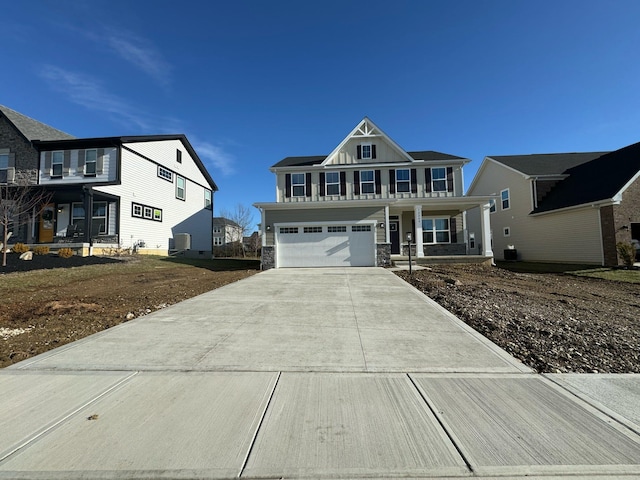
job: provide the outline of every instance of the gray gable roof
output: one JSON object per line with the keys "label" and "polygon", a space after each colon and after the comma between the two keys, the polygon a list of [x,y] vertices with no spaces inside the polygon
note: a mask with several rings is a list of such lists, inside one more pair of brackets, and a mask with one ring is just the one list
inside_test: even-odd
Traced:
{"label": "gray gable roof", "polygon": [[564,174],[567,170],[595,159],[609,152],[583,152],[581,153],[563,153],[541,154],[501,156],[491,156],[487,157],[526,175],[557,175]]}
{"label": "gray gable roof", "polygon": [[216,226],[222,226],[229,225],[229,226],[241,228],[239,224],[236,222],[232,220],[225,217],[213,217],[213,225]]}
{"label": "gray gable roof", "polygon": [[620,191],[640,170],[640,142],[602,155],[590,160],[563,171],[569,176],[558,183],[540,203],[533,213],[541,213],[568,207],[593,203],[614,198]]}
{"label": "gray gable roof", "polygon": [[33,119],[0,104],[0,111],[22,134],[28,141],[41,140],[53,140],[74,139],[75,137],[36,120]]}
{"label": "gray gable roof", "polygon": [[[322,156],[287,157],[272,166],[272,168],[285,167],[291,167],[319,165],[327,158],[327,154]],[[460,157],[434,151],[418,151],[416,152],[407,152],[413,159],[426,161],[447,160],[466,160]]]}

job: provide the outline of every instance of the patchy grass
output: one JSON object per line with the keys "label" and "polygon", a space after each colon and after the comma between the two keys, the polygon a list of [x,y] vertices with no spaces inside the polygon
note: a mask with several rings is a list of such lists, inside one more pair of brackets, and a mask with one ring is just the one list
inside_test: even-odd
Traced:
{"label": "patchy grass", "polygon": [[550,274],[548,273],[573,275],[581,277],[599,278],[605,280],[632,283],[640,283],[640,269],[632,269],[601,267],[595,267],[591,265],[562,264],[550,263],[520,262],[509,262],[497,261],[496,263],[499,268],[513,272],[519,273],[538,274]]}

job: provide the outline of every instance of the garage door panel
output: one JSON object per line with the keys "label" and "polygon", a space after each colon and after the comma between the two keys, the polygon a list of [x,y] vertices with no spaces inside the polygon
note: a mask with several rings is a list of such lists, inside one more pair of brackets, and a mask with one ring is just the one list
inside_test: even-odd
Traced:
{"label": "garage door panel", "polygon": [[350,227],[344,232],[328,232],[327,227],[323,226],[323,233],[278,233],[277,237],[278,267],[305,267],[328,266],[371,266],[375,264],[373,232],[369,231],[359,232],[352,232]]}

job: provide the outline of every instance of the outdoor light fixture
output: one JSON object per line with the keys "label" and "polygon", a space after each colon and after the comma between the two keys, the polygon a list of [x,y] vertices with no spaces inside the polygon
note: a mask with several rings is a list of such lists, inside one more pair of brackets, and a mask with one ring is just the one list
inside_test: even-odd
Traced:
{"label": "outdoor light fixture", "polygon": [[409,244],[412,240],[412,232],[407,232],[406,235],[406,239],[408,243],[409,241]]}
{"label": "outdoor light fixture", "polygon": [[383,229],[385,228],[385,224],[384,222],[380,222],[379,224],[379,228]]}
{"label": "outdoor light fixture", "polygon": [[269,225],[266,226],[266,231],[269,232],[271,231],[271,226]]}
{"label": "outdoor light fixture", "polygon": [[406,239],[408,243],[408,247],[409,265],[409,274],[412,274],[412,265],[411,252],[412,232],[411,233],[410,231],[406,233]]}

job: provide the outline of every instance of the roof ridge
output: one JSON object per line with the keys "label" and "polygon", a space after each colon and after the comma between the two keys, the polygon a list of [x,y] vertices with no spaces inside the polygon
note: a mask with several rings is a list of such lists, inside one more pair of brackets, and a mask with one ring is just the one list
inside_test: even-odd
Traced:
{"label": "roof ridge", "polygon": [[[30,141],[39,140],[52,140],[75,139],[76,137],[63,131],[21,113],[7,106],[0,104],[0,110],[4,115],[24,137]],[[43,136],[48,138],[37,138]]]}

